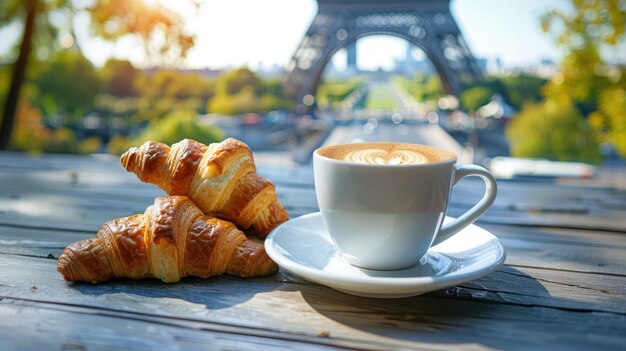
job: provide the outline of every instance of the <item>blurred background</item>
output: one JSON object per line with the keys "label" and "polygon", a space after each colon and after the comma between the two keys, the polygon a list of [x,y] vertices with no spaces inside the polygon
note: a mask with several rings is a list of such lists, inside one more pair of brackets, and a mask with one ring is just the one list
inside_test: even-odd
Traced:
{"label": "blurred background", "polygon": [[284,166],[309,163],[311,152],[320,145],[375,140],[433,144],[456,151],[462,162],[483,163],[503,178],[534,176],[595,177],[598,167],[624,172],[626,153],[626,0],[426,0],[379,2],[368,0],[236,0],[222,1],[174,0],[2,0],[0,8],[0,149],[33,153],[119,153],[150,138],[170,144],[187,137],[209,144],[231,136],[247,142],[263,162]]}

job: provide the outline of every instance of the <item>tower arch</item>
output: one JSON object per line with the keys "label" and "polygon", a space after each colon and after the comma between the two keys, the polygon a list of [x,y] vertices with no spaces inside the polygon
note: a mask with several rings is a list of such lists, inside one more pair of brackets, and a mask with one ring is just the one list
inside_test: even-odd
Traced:
{"label": "tower arch", "polygon": [[473,56],[466,43],[449,9],[449,0],[393,0],[389,2],[380,2],[372,0],[318,0],[319,8],[315,17],[289,63],[285,84],[285,96],[295,101],[297,110],[306,111],[309,107],[311,100],[304,97],[314,95],[325,67],[337,51],[352,44],[361,38],[374,35],[385,35],[401,38],[421,49],[430,60],[440,77],[445,93],[458,95],[465,86],[482,78]]}

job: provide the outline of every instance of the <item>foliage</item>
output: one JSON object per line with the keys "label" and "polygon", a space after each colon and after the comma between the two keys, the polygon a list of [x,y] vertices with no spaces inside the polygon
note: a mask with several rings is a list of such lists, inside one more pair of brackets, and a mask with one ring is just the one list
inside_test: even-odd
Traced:
{"label": "foliage", "polygon": [[504,91],[501,95],[505,97],[506,102],[518,110],[522,109],[525,105],[539,102],[543,99],[542,90],[543,86],[546,84],[547,80],[542,78],[522,73],[522,74],[507,76],[501,78],[501,83],[504,88]]}
{"label": "foliage", "polygon": [[234,95],[239,93],[244,89],[250,90],[255,94],[259,93],[259,91],[261,84],[260,79],[249,68],[242,67],[221,75],[217,80],[216,85],[216,93],[220,95]]}
{"label": "foliage", "polygon": [[[474,111],[479,107],[485,104],[489,99],[484,97],[488,94],[490,98],[493,94],[498,94],[504,98],[507,103],[519,110],[526,104],[537,103],[543,99],[542,90],[547,80],[542,78],[522,73],[505,76],[488,76],[483,81],[465,89],[461,94],[461,101],[467,110]],[[469,96],[464,98],[464,94]]]}
{"label": "foliage", "polygon": [[98,152],[102,147],[102,142],[99,136],[92,136],[79,141],[76,148],[77,153],[86,154]]}
{"label": "foliage", "polygon": [[620,155],[626,155],[626,89],[622,87],[616,87],[603,90],[599,97],[599,109],[590,115],[589,120],[591,126],[602,141],[608,142],[613,144]]}
{"label": "foliage", "polygon": [[141,75],[135,82],[135,86],[142,96],[155,99],[158,98],[167,98],[184,99],[192,97],[198,97],[207,99],[214,95],[215,86],[213,81],[204,78],[197,74],[185,73],[170,69],[158,69],[151,74]]}
{"label": "foliage", "polygon": [[193,139],[201,142],[205,144],[221,141],[224,137],[222,132],[219,128],[199,123],[197,112],[181,110],[170,113],[161,119],[151,121],[148,127],[139,135],[133,139],[133,144],[138,145],[148,140],[154,140],[169,144],[175,143],[185,138]]}
{"label": "foliage", "polygon": [[443,96],[443,89],[442,84],[440,78],[436,75],[431,75],[424,81],[424,96],[423,94],[424,101],[433,100],[437,100]]}
{"label": "foliage", "polygon": [[47,152],[52,153],[93,153],[99,151],[102,145],[101,139],[97,136],[91,137],[78,141],[75,134],[71,129],[63,127],[52,130],[48,129],[43,123],[40,110],[31,106],[24,101],[21,101],[16,116],[16,124],[11,144],[11,149],[35,153]]}
{"label": "foliage", "polygon": [[[65,24],[64,18],[71,14],[67,9],[72,5],[72,1],[66,0],[4,0],[0,2],[0,28],[17,23],[23,25],[29,3],[34,4],[37,16],[35,23],[34,40],[35,55],[37,59],[47,59],[54,52],[60,50],[59,39],[63,36],[68,35],[71,30]],[[17,52],[17,45],[9,53],[10,60],[14,60]],[[57,18],[52,19],[53,15]]]}
{"label": "foliage", "polygon": [[95,4],[87,9],[92,18],[94,33],[107,40],[117,40],[125,36],[133,35],[143,44],[146,60],[159,60],[151,63],[157,65],[172,64],[185,57],[188,51],[195,44],[195,36],[185,33],[184,29],[185,23],[182,17],[178,14],[169,10],[161,4],[153,2],[147,3],[142,0],[127,0],[123,1],[109,0],[97,0]]}
{"label": "foliage", "polygon": [[261,85],[262,87],[261,94],[268,95],[270,95],[278,98],[283,96],[283,85],[281,80],[277,79],[270,79],[263,81],[263,79]]}
{"label": "foliage", "polygon": [[325,81],[318,85],[316,95],[316,99],[320,107],[327,108],[335,108],[337,104],[341,102],[361,87],[363,86],[364,80],[357,77],[357,78],[346,80]]}
{"label": "foliage", "polygon": [[421,88],[421,85],[405,76],[401,75],[395,75],[390,78],[391,83],[403,90],[418,101],[422,101],[423,99]]}
{"label": "foliage", "polygon": [[50,101],[55,104],[54,111],[50,111],[50,107],[44,110],[45,113],[58,112],[65,113],[70,117],[78,118],[93,106],[94,100],[96,95],[100,89],[100,82],[93,66],[80,52],[72,51],[65,51],[57,55],[54,60],[45,66],[36,78],[34,82],[38,87],[40,91],[42,99]]}
{"label": "foliage", "polygon": [[564,104],[551,101],[538,104],[526,105],[511,123],[506,132],[511,145],[511,155],[518,157],[539,157],[562,161],[583,160],[590,162],[598,162],[600,158],[597,143],[579,110],[572,104]]}
{"label": "foliage", "polygon": [[443,91],[439,77],[436,75],[427,75],[419,72],[413,79],[409,79],[403,76],[396,76],[392,77],[392,82],[406,91],[410,95],[420,102],[424,102],[432,100],[437,100],[443,96]]}
{"label": "foliage", "polygon": [[466,90],[461,93],[460,98],[462,105],[467,109],[471,111],[476,111],[482,106],[488,103],[490,99],[494,94],[494,91],[490,88],[485,86],[475,86]]}
{"label": "foliage", "polygon": [[575,11],[571,14],[555,11],[548,12],[541,19],[542,31],[555,33],[556,44],[565,51],[565,55],[561,65],[561,72],[554,76],[546,90],[549,97],[563,100],[572,99],[576,101],[588,101],[593,98],[598,89],[598,78],[602,76],[602,70],[606,67],[599,51],[603,47],[617,45],[624,37],[626,25],[626,5],[624,0],[607,0],[603,1],[581,0],[571,0]]}
{"label": "foliage", "polygon": [[130,117],[138,111],[141,98],[139,97],[118,97],[107,94],[99,94],[96,98],[94,103],[95,105],[95,110],[102,115],[111,115],[123,117]]}
{"label": "foliage", "polygon": [[104,92],[115,96],[122,97],[136,96],[138,92],[135,86],[139,76],[141,75],[141,72],[134,67],[128,60],[109,59],[102,68],[99,73],[103,84]]}
{"label": "foliage", "polygon": [[500,77],[494,76],[485,77],[485,80],[468,88],[462,92],[460,98],[463,105],[468,111],[475,111],[481,106],[487,103],[490,97],[496,93],[502,96],[506,102],[518,110],[528,104],[537,103],[543,99],[542,88],[547,83],[545,79],[522,73],[518,74]]}
{"label": "foliage", "polygon": [[50,134],[50,131],[43,125],[42,116],[40,110],[31,106],[26,101],[21,101],[18,107],[16,118],[16,123],[13,137],[11,143],[11,148],[17,150],[26,151],[30,153],[39,153],[43,151],[44,146],[44,142]]}
{"label": "foliage", "polygon": [[[134,37],[143,47],[146,54],[146,63],[173,64],[179,59],[185,57],[188,51],[194,44],[194,36],[186,34],[183,28],[185,24],[181,16],[154,2],[147,3],[142,0],[117,1],[113,0],[96,0],[87,2],[64,0],[8,0],[0,2],[0,29],[8,24],[21,23],[24,29],[20,43],[16,43],[21,48],[17,57],[9,95],[4,102],[4,117],[0,126],[0,148],[6,147],[10,140],[24,78],[30,75],[34,65],[28,65],[30,55],[44,61],[55,57],[55,53],[71,48],[81,50],[75,39],[74,16],[78,13],[89,13],[94,34],[108,40],[116,40],[122,37]],[[89,89],[83,92],[71,91],[78,94],[78,105],[63,105],[63,111],[73,115],[78,115],[86,100],[94,100],[88,96],[93,92]],[[65,78],[57,82],[70,81],[83,76],[61,76],[53,70],[48,72],[48,76],[56,78]],[[86,66],[77,61],[79,69],[75,73],[83,73]],[[92,77],[82,77],[84,82]],[[48,97],[55,94],[48,91]],[[16,54],[15,46],[11,54]]]}
{"label": "foliage", "polygon": [[626,0],[616,0],[594,1],[588,0],[572,0],[574,10],[571,14],[553,10],[542,17],[542,30],[555,34],[556,44],[565,52],[560,70],[548,83],[545,89],[546,99],[563,104],[574,104],[585,114],[589,114],[595,131],[601,140],[614,143],[621,156],[626,156],[626,148],[623,144],[623,127],[626,116],[620,100],[626,85],[626,71],[622,69],[610,69],[601,55],[601,50],[624,42],[626,30]]}
{"label": "foliage", "polygon": [[47,139],[45,139],[43,148],[45,152],[52,153],[76,153],[77,149],[77,142],[75,133],[70,129],[65,127],[61,127],[52,131]]}
{"label": "foliage", "polygon": [[[127,125],[135,125],[161,118],[170,112],[176,110],[195,110],[201,113],[205,113],[206,101],[214,95],[215,80],[205,78],[198,74],[169,69],[157,69],[153,71],[136,71],[134,79],[122,79],[123,87],[132,89],[133,93],[115,96],[111,90],[106,94],[99,95],[96,100],[96,109],[101,114],[127,118]],[[111,82],[115,80],[116,72],[124,72],[132,66],[126,61],[116,61],[110,66],[110,60],[100,72],[101,79]],[[116,89],[118,95],[124,89]],[[116,67],[111,70],[106,67]]]}
{"label": "foliage", "polygon": [[283,109],[287,106],[286,102],[282,99],[281,95],[271,94],[266,94],[261,96],[259,101],[261,106],[261,111],[269,111]]}
{"label": "foliage", "polygon": [[233,115],[254,112],[265,112],[274,109],[286,108],[287,104],[282,98],[282,85],[276,81],[270,81],[266,82],[262,80],[252,71],[245,67],[224,73],[218,77],[215,83],[215,95],[207,101],[207,112],[228,115]]}
{"label": "foliage", "polygon": [[[96,137],[78,140],[73,130],[80,126],[80,119],[92,111],[110,121],[116,121],[116,128],[127,127],[129,133],[148,125],[140,137],[156,137],[160,139],[192,137],[196,135],[198,139],[221,139],[221,133],[214,128],[198,124],[196,114],[216,105],[216,111],[228,114],[259,112],[289,107],[289,103],[282,99],[282,83],[277,80],[264,81],[246,67],[222,74],[218,80],[208,79],[198,74],[163,68],[141,71],[125,60],[111,59],[100,70],[96,70],[82,55],[80,43],[75,41],[73,16],[89,14],[91,33],[106,40],[116,41],[123,37],[133,37],[144,49],[147,58],[143,63],[151,65],[169,65],[184,57],[194,43],[194,37],[185,33],[182,18],[159,4],[148,0],[131,0],[122,2],[111,0],[75,1],[61,0],[0,1],[0,27],[25,21],[27,4],[36,4],[33,50],[19,57],[21,62],[29,55],[31,59],[26,74],[27,79],[17,100],[13,96],[10,101],[19,102],[19,106],[12,147],[35,152],[96,152],[102,148],[102,140]],[[0,68],[0,103],[5,95],[12,77],[8,65]],[[129,142],[128,137],[119,136],[112,139],[108,148],[117,150]],[[13,60],[18,51],[14,50],[5,60]],[[49,129],[44,126],[43,118],[48,125],[65,127]]]}
{"label": "foliage", "polygon": [[256,96],[252,87],[248,86],[237,93],[230,95],[218,93],[214,98],[210,100],[206,109],[212,113],[231,115],[253,112],[257,112],[262,110],[261,102]]}
{"label": "foliage", "polygon": [[368,91],[367,97],[365,103],[365,108],[368,109],[381,110],[392,111],[400,107],[395,99],[395,95],[391,89],[391,85],[372,85]]}
{"label": "foliage", "polygon": [[133,124],[140,124],[162,118],[171,112],[179,110],[199,110],[201,106],[198,99],[192,98],[183,100],[179,100],[172,98],[165,98],[155,99],[143,98],[138,101],[138,110],[132,117]]}
{"label": "foliage", "polygon": [[107,145],[107,151],[111,154],[117,155],[121,155],[131,147],[133,146],[133,140],[125,135],[117,134],[110,139]]}

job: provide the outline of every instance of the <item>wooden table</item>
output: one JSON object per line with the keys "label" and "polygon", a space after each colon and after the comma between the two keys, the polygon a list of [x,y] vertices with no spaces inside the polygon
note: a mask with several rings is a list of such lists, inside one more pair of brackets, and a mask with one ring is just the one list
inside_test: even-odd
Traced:
{"label": "wooden table", "polygon": [[[118,280],[99,285],[66,283],[56,270],[57,257],[68,243],[92,236],[106,220],[142,212],[162,192],[154,186],[144,184],[122,169],[116,158],[109,156],[31,156],[0,152],[0,350],[30,349],[47,350],[172,350],[269,350],[273,349],[318,350],[345,349],[370,350],[409,349],[626,349],[626,191],[601,185],[501,181],[497,202],[478,224],[499,237],[507,250],[508,257],[503,268],[481,279],[417,297],[389,300],[354,297],[308,281],[284,271],[266,278],[246,280],[227,276],[205,279],[187,278],[177,284],[168,285],[156,280],[137,281]],[[310,167],[282,169],[260,166],[260,172],[275,182],[281,201],[293,217],[317,211]],[[467,179],[455,189],[450,210],[451,216],[458,215],[482,194],[482,186]]]}

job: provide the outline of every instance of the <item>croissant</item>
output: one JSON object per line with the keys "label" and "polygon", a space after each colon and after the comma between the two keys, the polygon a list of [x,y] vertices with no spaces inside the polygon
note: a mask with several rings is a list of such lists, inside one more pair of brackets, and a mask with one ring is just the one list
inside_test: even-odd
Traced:
{"label": "croissant", "polygon": [[190,139],[185,139],[171,146],[153,141],[146,142],[138,148],[131,148],[121,156],[121,162],[127,171],[135,173],[141,181],[155,184],[171,195],[181,195],[190,197],[204,213],[231,221],[244,230],[251,229],[261,238],[265,238],[272,229],[288,219],[288,214],[278,201],[273,184],[256,173],[256,169],[250,148],[244,143],[233,138],[229,138],[220,143],[206,145]]}
{"label": "croissant", "polygon": [[251,277],[268,275],[277,271],[278,267],[266,253],[263,244],[250,240],[230,222],[206,216],[185,196],[163,196],[155,199],[154,204],[146,209],[145,213],[117,219],[105,223],[93,238],[82,240],[69,245],[59,257],[57,269],[67,281],[99,283],[115,277],[125,277],[137,279],[156,277],[167,283],[176,282],[186,276],[209,277],[225,273],[242,277]]}

